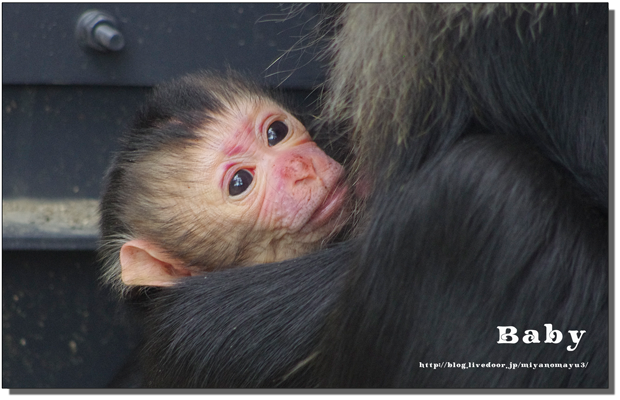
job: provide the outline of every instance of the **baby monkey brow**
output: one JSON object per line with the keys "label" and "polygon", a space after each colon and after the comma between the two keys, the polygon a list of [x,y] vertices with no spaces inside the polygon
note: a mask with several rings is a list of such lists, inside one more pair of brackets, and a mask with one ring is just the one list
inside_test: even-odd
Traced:
{"label": "baby monkey brow", "polygon": [[229,157],[237,155],[242,153],[246,150],[244,146],[240,145],[236,144],[238,145],[233,145],[225,148],[224,153],[225,155]]}
{"label": "baby monkey brow", "polygon": [[241,124],[224,142],[221,148],[223,154],[228,157],[232,157],[247,152],[251,145],[257,140],[254,133],[252,121],[248,119]]}

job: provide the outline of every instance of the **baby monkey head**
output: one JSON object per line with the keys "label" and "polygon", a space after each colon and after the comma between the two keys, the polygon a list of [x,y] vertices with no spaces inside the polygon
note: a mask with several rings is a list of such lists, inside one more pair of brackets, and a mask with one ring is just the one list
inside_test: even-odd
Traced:
{"label": "baby monkey head", "polygon": [[101,253],[105,266],[104,279],[124,292],[128,287],[169,286],[178,278],[224,268],[285,260],[316,250],[336,235],[348,220],[348,189],[344,182],[344,169],[314,144],[305,127],[283,106],[258,85],[233,72],[223,75],[204,72],[186,76],[158,86],[137,115],[132,127],[121,140],[121,149],[116,155],[107,174],[101,205]]}

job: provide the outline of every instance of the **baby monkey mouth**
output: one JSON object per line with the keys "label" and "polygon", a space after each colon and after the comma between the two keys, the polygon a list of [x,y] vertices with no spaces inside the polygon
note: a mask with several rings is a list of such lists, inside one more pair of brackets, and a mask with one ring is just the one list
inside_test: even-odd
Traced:
{"label": "baby monkey mouth", "polygon": [[326,196],[313,213],[306,224],[306,226],[316,228],[325,225],[334,214],[338,214],[345,202],[347,197],[348,187],[343,180],[339,180],[332,189],[328,191]]}

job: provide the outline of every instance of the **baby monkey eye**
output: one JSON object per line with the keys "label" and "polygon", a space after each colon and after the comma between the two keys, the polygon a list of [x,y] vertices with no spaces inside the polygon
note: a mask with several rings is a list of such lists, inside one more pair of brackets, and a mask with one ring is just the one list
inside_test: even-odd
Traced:
{"label": "baby monkey eye", "polygon": [[236,196],[244,192],[249,187],[253,180],[253,175],[249,171],[241,169],[234,175],[229,184],[229,192],[230,196]]}
{"label": "baby monkey eye", "polygon": [[267,131],[268,146],[273,146],[277,144],[283,140],[287,135],[289,130],[287,125],[281,121],[274,121],[269,127]]}

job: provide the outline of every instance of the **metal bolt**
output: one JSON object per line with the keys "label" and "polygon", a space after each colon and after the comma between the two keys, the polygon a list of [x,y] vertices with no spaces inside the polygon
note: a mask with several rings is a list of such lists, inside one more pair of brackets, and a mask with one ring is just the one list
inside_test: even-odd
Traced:
{"label": "metal bolt", "polygon": [[101,52],[118,51],[124,47],[125,43],[123,35],[116,27],[116,19],[111,15],[105,12],[97,10],[89,10],[81,15],[76,26],[76,37],[78,42],[82,47],[94,49]]}

